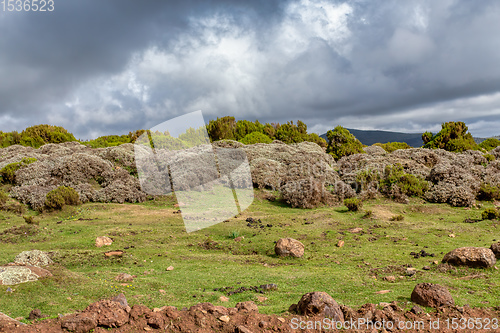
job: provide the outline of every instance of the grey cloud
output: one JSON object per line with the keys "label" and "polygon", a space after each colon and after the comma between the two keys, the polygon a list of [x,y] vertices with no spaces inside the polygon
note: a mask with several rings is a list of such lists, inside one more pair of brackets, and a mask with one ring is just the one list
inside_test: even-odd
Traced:
{"label": "grey cloud", "polygon": [[[18,15],[0,14],[1,28],[9,32],[1,37],[0,74],[10,79],[0,82],[0,118],[14,127],[42,122],[47,119],[63,124],[82,138],[100,134],[125,133],[130,130],[149,127],[183,113],[202,109],[207,119],[231,114],[240,119],[257,119],[268,122],[302,119],[312,128],[323,131],[340,123],[348,127],[412,130],[431,129],[456,116],[468,121],[476,133],[496,135],[495,129],[487,124],[500,116],[500,100],[476,101],[477,96],[494,94],[500,91],[499,42],[499,2],[487,1],[478,4],[467,1],[352,1],[342,2],[320,1],[219,1],[86,1],[58,2],[56,12],[50,15]],[[454,108],[455,113],[443,112]]]}

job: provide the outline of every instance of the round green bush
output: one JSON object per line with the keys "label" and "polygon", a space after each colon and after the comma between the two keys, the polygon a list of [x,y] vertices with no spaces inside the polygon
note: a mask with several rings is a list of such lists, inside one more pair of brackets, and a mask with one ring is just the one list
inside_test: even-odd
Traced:
{"label": "round green bush", "polygon": [[271,143],[272,139],[268,136],[262,133],[258,132],[254,132],[247,134],[245,137],[240,140],[240,142],[246,145],[260,143]]}
{"label": "round green bush", "polygon": [[350,211],[359,211],[362,207],[362,202],[360,199],[353,197],[355,198],[349,198],[344,200],[344,204],[348,209]]}
{"label": "round green bush", "polygon": [[79,205],[79,196],[77,192],[73,188],[64,186],[59,186],[59,187],[51,191],[46,195],[45,206],[50,209],[62,209],[66,205]]}
{"label": "round green bush", "polygon": [[492,220],[498,218],[500,214],[493,208],[486,208],[482,213],[482,219],[485,220]]}

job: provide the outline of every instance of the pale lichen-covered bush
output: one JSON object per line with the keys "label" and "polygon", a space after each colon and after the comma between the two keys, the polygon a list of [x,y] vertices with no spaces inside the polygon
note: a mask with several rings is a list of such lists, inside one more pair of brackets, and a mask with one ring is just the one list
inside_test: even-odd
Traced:
{"label": "pale lichen-covered bush", "polygon": [[29,185],[23,186],[13,187],[11,191],[11,196],[16,199],[26,204],[29,204],[34,210],[40,210],[44,209],[46,196],[50,191],[58,187],[53,185],[44,186],[36,185]]}
{"label": "pale lichen-covered bush", "polygon": [[324,188],[324,182],[313,178],[306,178],[301,180],[291,181],[282,186],[281,191],[283,200],[292,207],[305,208],[312,208],[316,207],[323,202],[326,197],[327,193]]}
{"label": "pale lichen-covered bush", "polygon": [[371,155],[379,155],[383,156],[387,155],[387,152],[382,147],[373,145],[372,146],[364,147],[363,149],[366,154]]}
{"label": "pale lichen-covered bush", "polygon": [[494,149],[489,152],[494,156],[495,156],[496,159],[500,159],[500,146],[499,146]]}
{"label": "pale lichen-covered bush", "polygon": [[289,182],[312,177],[316,179],[323,178],[326,185],[333,185],[339,180],[337,172],[333,168],[337,165],[332,157],[324,152],[322,148],[315,143],[305,142],[288,145],[276,140],[269,144],[258,144],[243,146],[242,148],[247,154],[251,169],[253,181],[256,186],[262,188],[266,187],[277,189]]}

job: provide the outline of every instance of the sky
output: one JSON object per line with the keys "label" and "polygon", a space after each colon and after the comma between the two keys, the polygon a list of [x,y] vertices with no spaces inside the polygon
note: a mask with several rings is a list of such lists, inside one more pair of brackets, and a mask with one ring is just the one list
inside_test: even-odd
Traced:
{"label": "sky", "polygon": [[165,121],[201,109],[206,121],[224,116],[267,122],[305,121],[309,131],[321,134],[338,125],[350,128],[409,132],[438,131],[445,121],[465,121],[474,137],[486,137],[500,134],[500,1],[443,0],[437,1],[362,0],[344,1],[309,0],[185,0],[177,1],[155,0],[75,0],[67,1],[55,0],[53,12],[11,11],[0,7],[0,130],[6,132],[38,124],[50,124],[64,127],[81,139],[90,139],[101,135],[124,134],[137,129],[147,129]]}

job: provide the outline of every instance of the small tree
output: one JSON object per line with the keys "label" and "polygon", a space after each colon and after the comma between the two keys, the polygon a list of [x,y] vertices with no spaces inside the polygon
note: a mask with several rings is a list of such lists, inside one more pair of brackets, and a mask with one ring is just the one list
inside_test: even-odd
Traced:
{"label": "small tree", "polygon": [[479,146],[475,142],[472,136],[468,131],[468,129],[464,122],[447,122],[442,124],[442,130],[435,135],[429,132],[425,132],[422,136],[422,139],[425,144],[423,148],[431,148],[436,149],[438,148],[453,152],[461,152],[467,150],[479,150]]}
{"label": "small tree", "polygon": [[364,153],[362,143],[353,135],[346,129],[341,126],[336,126],[333,131],[331,130],[327,132],[328,143],[327,152],[333,156],[335,160],[339,160],[342,156],[347,156],[359,153]]}

